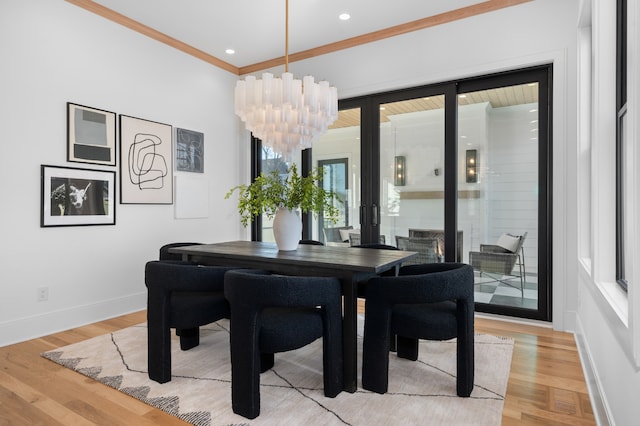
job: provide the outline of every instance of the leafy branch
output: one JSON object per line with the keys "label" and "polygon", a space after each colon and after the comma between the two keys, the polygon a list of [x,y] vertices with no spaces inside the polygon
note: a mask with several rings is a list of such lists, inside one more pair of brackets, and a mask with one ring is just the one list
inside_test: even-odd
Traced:
{"label": "leafy branch", "polygon": [[282,176],[277,169],[268,174],[261,173],[250,185],[243,184],[230,189],[224,198],[229,199],[234,192],[238,191],[238,208],[243,226],[247,226],[253,218],[265,214],[270,218],[274,217],[278,209],[283,208],[293,210],[300,210],[305,213],[312,212],[316,217],[320,212],[324,214],[325,219],[335,223],[339,212],[333,200],[342,203],[335,192],[323,189],[318,183],[322,178],[320,171],[316,168],[307,176],[298,175],[297,167],[294,163],[287,171],[287,176]]}

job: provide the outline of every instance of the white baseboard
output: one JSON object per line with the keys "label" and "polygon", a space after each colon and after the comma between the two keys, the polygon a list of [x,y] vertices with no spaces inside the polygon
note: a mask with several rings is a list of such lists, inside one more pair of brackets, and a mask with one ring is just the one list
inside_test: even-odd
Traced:
{"label": "white baseboard", "polygon": [[579,356],[581,361],[583,372],[588,390],[595,419],[598,426],[607,426],[611,425],[606,404],[599,385],[599,381],[590,356],[588,348],[583,337],[584,333],[581,322],[577,319],[576,324],[576,331],[574,335]]}
{"label": "white baseboard", "polygon": [[147,300],[147,293],[145,291],[120,298],[102,301],[95,303],[72,307],[65,309],[17,319],[0,323],[0,347],[48,335],[62,331],[145,309]]}

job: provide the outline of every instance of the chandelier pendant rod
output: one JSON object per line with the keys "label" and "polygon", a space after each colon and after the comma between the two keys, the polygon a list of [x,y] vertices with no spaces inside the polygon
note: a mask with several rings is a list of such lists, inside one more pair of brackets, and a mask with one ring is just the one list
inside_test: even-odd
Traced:
{"label": "chandelier pendant rod", "polygon": [[288,60],[289,42],[289,0],[286,0],[285,3],[286,12],[285,15],[285,72],[288,72],[289,58]]}

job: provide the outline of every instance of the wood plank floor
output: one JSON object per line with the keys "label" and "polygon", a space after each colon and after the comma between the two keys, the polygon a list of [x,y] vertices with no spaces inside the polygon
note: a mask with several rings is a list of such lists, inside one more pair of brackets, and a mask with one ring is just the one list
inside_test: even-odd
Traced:
{"label": "wood plank floor", "polygon": [[[146,321],[146,311],[131,314],[21,343],[0,348],[0,425],[160,425],[184,425],[185,423],[157,409],[41,357],[40,353]],[[475,329],[479,332],[511,337],[516,340],[502,421],[504,425],[595,425],[587,389],[573,335],[544,328],[489,319],[478,318]]]}

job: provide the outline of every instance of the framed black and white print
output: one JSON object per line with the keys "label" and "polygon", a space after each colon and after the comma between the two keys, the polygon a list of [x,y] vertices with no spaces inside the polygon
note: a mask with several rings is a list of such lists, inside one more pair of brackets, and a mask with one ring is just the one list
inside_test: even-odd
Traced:
{"label": "framed black and white print", "polygon": [[120,204],[173,204],[173,163],[172,140],[172,126],[156,122],[123,115],[120,116]]}
{"label": "framed black and white print", "polygon": [[67,160],[71,162],[91,163],[112,166],[116,165],[116,113],[67,102]]}
{"label": "framed black and white print", "polygon": [[95,225],[115,225],[115,172],[45,165],[41,165],[41,227]]}
{"label": "framed black and white print", "polygon": [[176,128],[176,170],[180,171],[200,173],[204,173],[204,137],[203,133],[179,128]]}

